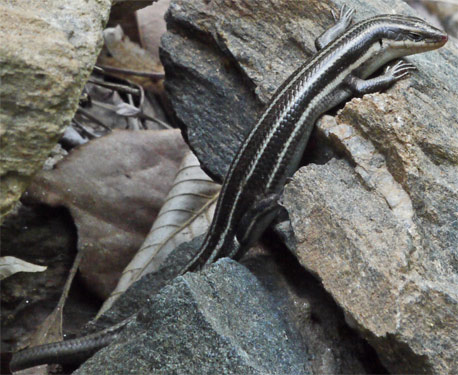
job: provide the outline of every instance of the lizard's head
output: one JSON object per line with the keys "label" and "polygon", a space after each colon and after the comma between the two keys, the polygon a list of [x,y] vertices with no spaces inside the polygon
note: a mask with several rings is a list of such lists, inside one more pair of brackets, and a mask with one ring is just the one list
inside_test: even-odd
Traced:
{"label": "lizard's head", "polygon": [[377,21],[380,21],[379,25],[378,41],[383,49],[390,50],[394,57],[404,56],[433,50],[442,47],[448,40],[447,34],[443,31],[437,28],[432,26],[423,20],[415,17],[400,15],[384,15],[376,17]]}

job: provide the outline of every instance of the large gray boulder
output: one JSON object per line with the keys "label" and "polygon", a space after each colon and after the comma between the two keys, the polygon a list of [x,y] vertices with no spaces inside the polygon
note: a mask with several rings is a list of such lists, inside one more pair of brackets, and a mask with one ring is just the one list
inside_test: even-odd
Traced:
{"label": "large gray boulder", "polygon": [[[458,52],[452,40],[442,50],[409,57],[419,70],[386,92],[355,99],[347,105],[337,118],[324,118],[318,125],[306,155],[316,163],[305,168],[286,190],[285,205],[290,213],[298,246],[292,248],[301,263],[321,279],[325,287],[344,310],[348,322],[370,341],[389,371],[400,373],[456,373],[458,312],[457,241],[458,184],[457,101]],[[262,105],[287,76],[313,53],[313,39],[333,22],[329,10],[342,6],[343,0],[335,3],[249,0],[241,2],[172,1],[167,18],[169,32],[164,36],[162,55],[167,75],[166,87],[179,123],[206,170],[220,181],[240,144],[254,123]],[[383,13],[415,14],[406,4],[394,1],[353,1],[357,20]],[[329,160],[338,156],[343,160]]]}
{"label": "large gray boulder", "polygon": [[131,322],[120,338],[98,353],[79,368],[75,374],[133,373],[138,374],[268,374],[381,373],[385,371],[368,345],[353,332],[345,327],[342,315],[335,303],[324,293],[321,286],[297,264],[292,256],[279,255],[275,260],[257,251],[244,259],[246,267],[226,258],[199,273],[190,273],[176,279],[153,297],[165,270],[147,275],[132,286],[127,293],[120,297],[108,313],[112,316],[129,309],[128,305],[140,308],[141,312],[135,321]]}
{"label": "large gray boulder", "polygon": [[100,351],[80,368],[75,374],[129,373],[142,374],[185,374],[297,374],[310,372],[310,365],[303,347],[298,344],[295,334],[260,283],[247,269],[235,262],[226,259],[210,267],[200,274],[187,274],[176,279],[151,299],[139,318],[123,333],[124,339]]}

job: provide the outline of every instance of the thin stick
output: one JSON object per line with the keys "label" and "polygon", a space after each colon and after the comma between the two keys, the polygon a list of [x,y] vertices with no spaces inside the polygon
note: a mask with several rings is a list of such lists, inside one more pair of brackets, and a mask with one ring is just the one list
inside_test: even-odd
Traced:
{"label": "thin stick", "polygon": [[124,85],[107,82],[106,82],[92,77],[88,79],[88,82],[94,84],[104,87],[128,93],[135,95],[141,95],[140,90]]}
{"label": "thin stick", "polygon": [[154,80],[154,81],[158,81],[164,78],[165,74],[164,73],[152,72],[139,71],[127,69],[108,66],[98,65],[97,67],[107,72],[118,73],[129,75],[134,75],[139,76],[148,77]]}
{"label": "thin stick", "polygon": [[98,136],[74,118],[72,120],[73,124],[77,127],[88,136],[92,139],[97,138]]}
{"label": "thin stick", "polygon": [[113,130],[109,127],[99,119],[88,111],[80,107],[78,107],[77,112],[78,113],[86,117],[107,130],[111,132]]}

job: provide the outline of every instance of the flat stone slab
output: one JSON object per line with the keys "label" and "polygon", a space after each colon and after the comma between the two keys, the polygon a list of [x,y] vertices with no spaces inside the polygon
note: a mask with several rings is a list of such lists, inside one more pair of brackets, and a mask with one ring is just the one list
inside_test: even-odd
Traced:
{"label": "flat stone slab", "polygon": [[190,273],[176,279],[153,297],[136,321],[130,324],[120,341],[100,351],[74,373],[79,375],[101,373],[170,374],[174,373],[201,374],[299,374],[312,372],[303,346],[298,345],[295,334],[260,282],[243,266],[231,260],[223,259],[200,273]]}

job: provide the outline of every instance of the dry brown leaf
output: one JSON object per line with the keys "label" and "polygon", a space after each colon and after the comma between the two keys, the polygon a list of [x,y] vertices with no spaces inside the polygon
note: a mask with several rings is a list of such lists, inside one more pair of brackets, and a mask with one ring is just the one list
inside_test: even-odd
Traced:
{"label": "dry brown leaf", "polygon": [[[159,60],[155,58],[153,54],[142,48],[137,44],[132,42],[124,33],[120,25],[116,27],[104,29],[104,35],[105,47],[109,54],[105,53],[100,54],[98,60],[99,65],[151,73],[153,72],[160,73],[165,72]],[[119,73],[112,74],[136,83],[160,95],[163,91],[162,80],[158,82],[153,82],[150,78],[132,75],[126,75]]]}
{"label": "dry brown leaf", "polygon": [[115,289],[103,305],[97,316],[109,309],[116,299],[136,281],[144,275],[158,270],[172,251],[181,243],[189,241],[207,231],[212,219],[219,191],[221,186],[216,183],[201,170],[199,162],[192,152],[189,152],[183,160],[171,189],[164,204],[145,241],[135,256],[125,269]]}
{"label": "dry brown leaf", "polygon": [[131,258],[142,244],[169,190],[184,154],[188,149],[182,138],[179,130],[162,130],[158,131],[116,131],[109,135],[94,140],[73,150],[64,160],[57,164],[55,169],[39,173],[27,192],[28,201],[68,207],[75,221],[78,231],[78,250],[86,252],[80,267],[82,278],[101,298],[106,298],[114,287],[122,271]]}

